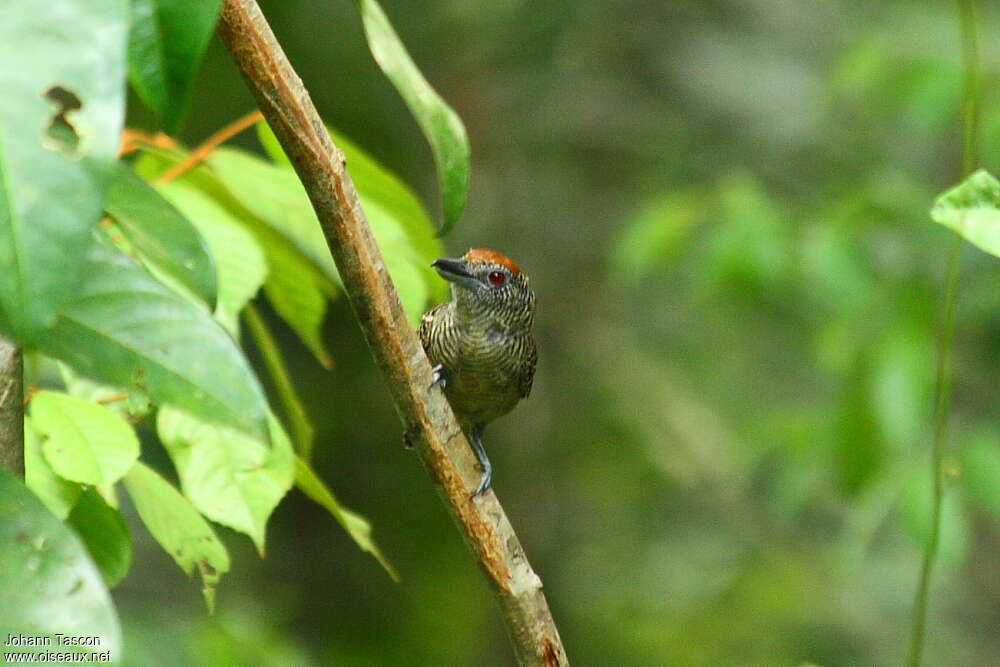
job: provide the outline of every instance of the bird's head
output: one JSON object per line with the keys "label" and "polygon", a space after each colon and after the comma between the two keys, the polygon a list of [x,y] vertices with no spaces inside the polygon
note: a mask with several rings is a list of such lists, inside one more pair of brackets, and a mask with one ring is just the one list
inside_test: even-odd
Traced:
{"label": "bird's head", "polygon": [[535,298],[527,277],[513,260],[498,252],[488,249],[470,249],[461,259],[444,258],[436,260],[432,265],[442,277],[452,283],[452,292],[460,311],[474,317],[485,317],[501,323],[508,328],[530,327],[534,312]]}

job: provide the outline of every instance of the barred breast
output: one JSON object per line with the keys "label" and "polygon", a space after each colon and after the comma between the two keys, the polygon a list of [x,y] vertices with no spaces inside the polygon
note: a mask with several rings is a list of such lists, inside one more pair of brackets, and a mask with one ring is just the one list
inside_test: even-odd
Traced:
{"label": "barred breast", "polygon": [[535,342],[529,333],[518,335],[508,335],[499,330],[486,327],[458,327],[453,303],[449,301],[424,314],[419,331],[422,344],[433,365],[442,364],[445,380],[445,393],[459,420],[471,424],[484,424],[510,412],[522,398],[530,394],[537,357]]}

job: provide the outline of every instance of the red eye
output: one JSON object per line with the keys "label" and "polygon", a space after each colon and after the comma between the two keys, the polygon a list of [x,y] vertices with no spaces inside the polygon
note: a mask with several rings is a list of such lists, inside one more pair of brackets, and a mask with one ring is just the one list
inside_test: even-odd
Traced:
{"label": "red eye", "polygon": [[491,271],[488,276],[488,281],[494,286],[501,286],[505,283],[507,279],[506,274],[500,271]]}

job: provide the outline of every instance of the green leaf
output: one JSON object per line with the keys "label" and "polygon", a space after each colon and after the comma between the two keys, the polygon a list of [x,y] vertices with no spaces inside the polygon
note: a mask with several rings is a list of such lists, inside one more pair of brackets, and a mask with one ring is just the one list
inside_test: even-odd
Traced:
{"label": "green leaf", "polygon": [[[239,202],[270,227],[292,242],[327,278],[339,280],[321,228],[303,187],[293,171],[272,165],[245,152],[231,149],[220,149],[208,160],[208,164],[224,185]],[[424,264],[430,264],[415,252],[401,222],[374,201],[362,201],[367,217],[390,274],[396,284],[405,308],[412,321],[417,321],[427,304],[427,279],[442,283]]]}
{"label": "green leaf", "polygon": [[57,474],[68,480],[105,487],[111,486],[127,472],[139,455],[139,442],[132,428],[122,417],[105,407],[65,394],[48,391],[37,392],[31,402],[31,414],[34,427],[42,438],[42,448],[45,458]]}
{"label": "green leaf", "polygon": [[223,206],[189,183],[175,181],[158,187],[162,194],[192,221],[208,244],[215,259],[218,272],[218,303],[215,309],[215,317],[234,338],[238,337],[239,329],[238,317],[240,311],[259,290],[263,284],[268,271],[263,251],[254,236]]}
{"label": "green leaf", "polygon": [[311,455],[315,434],[315,429],[296,390],[276,340],[270,329],[255,304],[250,304],[243,314],[247,327],[272,380],[278,398],[290,426],[291,438],[296,452],[308,461]]}
{"label": "green leaf", "polygon": [[[399,222],[374,202],[369,202],[366,209],[368,220],[378,241],[386,266],[392,279],[404,308],[411,322],[416,324],[425,310],[428,302],[428,275],[420,265]],[[444,283],[439,276],[434,276],[435,282]]]}
{"label": "green leaf", "polygon": [[81,374],[112,385],[142,389],[158,403],[170,402],[208,420],[223,422],[252,433],[266,434],[267,404],[261,387],[236,343],[206,312],[162,285],[127,257],[101,244],[95,244],[91,253],[88,275],[80,296],[63,311],[52,336],[47,339],[42,351],[67,363]]}
{"label": "green leaf", "polygon": [[443,243],[435,233],[431,218],[426,209],[411,188],[350,140],[328,126],[328,131],[347,159],[350,173],[358,191],[364,209],[367,213],[377,207],[396,222],[405,232],[409,240],[409,245],[414,253],[413,260],[423,276],[431,299],[436,302],[448,299],[450,294],[449,284],[441,278],[431,266],[433,261],[445,255]]}
{"label": "green leaf", "polygon": [[[366,214],[378,207],[404,229],[415,254],[415,262],[422,275],[431,299],[436,302],[446,300],[449,294],[448,284],[440,278],[429,265],[436,259],[445,255],[442,241],[435,236],[431,219],[425,208],[411,188],[354,143],[331,127],[326,126],[336,145],[344,154],[352,180],[357,190]],[[258,137],[263,147],[277,164],[290,169],[290,164],[270,127],[263,120],[258,126]]]}
{"label": "green leaf", "polygon": [[[369,201],[377,204],[403,226],[422,263],[429,265],[433,260],[443,256],[444,250],[440,239],[435,236],[430,215],[413,190],[399,178],[352,141],[331,127],[326,126],[335,144],[344,154],[351,177],[362,201],[363,208],[367,211]],[[277,164],[290,168],[289,162],[271,128],[262,120],[257,126],[259,142]],[[428,266],[427,271],[434,279],[428,282],[433,285],[442,284],[440,299],[447,296],[447,287]]]}
{"label": "green leaf", "polygon": [[294,456],[290,442],[277,420],[270,419],[272,447],[268,448],[265,443],[229,429],[208,424],[170,407],[162,407],[158,413],[157,432],[177,469],[184,493],[206,517],[249,536],[264,555],[266,523],[271,513],[292,485],[294,474]]}
{"label": "green leaf", "polygon": [[[98,637],[98,645],[83,650],[110,651],[116,660],[121,649],[121,631],[112,601],[98,571],[77,536],[50,513],[25,486],[5,469],[0,468],[0,601],[0,637],[11,635],[42,636],[54,638],[56,634]],[[67,647],[67,651],[78,647]]]}
{"label": "green leaf", "polygon": [[995,256],[1000,257],[1000,181],[985,170],[978,170],[961,183],[939,196],[931,210],[932,220],[958,233],[970,243]]}
{"label": "green leaf", "polygon": [[203,582],[203,593],[209,610],[213,610],[215,588],[224,573],[229,571],[230,563],[227,551],[208,523],[188,500],[157,473],[140,462],[135,464],[124,480],[125,487],[141,519],[152,535],[189,577],[197,569]]}
{"label": "green leaf", "polygon": [[104,197],[111,182],[124,116],[124,71],[128,8],[126,0],[106,0],[101,2],[8,0],[0,4],[0,42],[3,46],[3,102],[0,106],[0,329],[9,332],[22,346],[35,346],[62,306],[77,290],[93,226],[100,220]]}
{"label": "green leaf", "polygon": [[[191,185],[212,198],[215,203],[222,206],[254,235],[265,255],[268,268],[265,290],[275,309],[296,332],[323,366],[332,367],[332,361],[321,334],[320,327],[326,316],[328,300],[339,294],[337,287],[293,241],[260,219],[236,199],[214,173],[205,168],[199,168],[189,172],[176,181]],[[176,153],[151,152],[145,154],[135,165],[151,179],[184,157]],[[339,280],[333,267],[333,277]]]}
{"label": "green leaf", "polygon": [[329,511],[361,549],[373,555],[394,581],[400,581],[399,574],[378,548],[371,536],[372,529],[370,523],[363,517],[343,507],[334,495],[305,461],[295,458],[295,485],[308,497]]}
{"label": "green leaf", "polygon": [[214,308],[217,296],[217,284],[215,263],[208,247],[199,232],[184,215],[168,202],[153,188],[126,166],[120,163],[105,205],[106,212],[114,218],[121,230],[145,261],[173,278]]}
{"label": "green leaf", "polygon": [[970,497],[1000,518],[1000,442],[995,433],[984,433],[964,447],[961,454],[964,487],[968,490]]}
{"label": "green leaf", "polygon": [[441,98],[422,75],[389,22],[379,3],[374,0],[357,0],[369,46],[374,59],[399,92],[430,144],[433,153],[442,194],[443,222],[440,235],[445,235],[460,218],[466,206],[470,169],[470,150],[464,126],[460,118]]}
{"label": "green leaf", "polygon": [[36,494],[46,507],[59,519],[66,519],[73,507],[81,496],[82,489],[79,484],[65,480],[56,473],[45,459],[40,438],[33,426],[30,417],[25,416],[25,439],[24,443],[25,473],[25,482],[29,489]]}
{"label": "green leaf", "polygon": [[308,260],[285,243],[274,239],[275,234],[264,235],[264,247],[270,269],[264,289],[268,299],[276,312],[293,330],[314,355],[321,365],[329,370],[334,366],[321,329],[328,311],[328,301],[336,297],[339,293],[335,286]]}
{"label": "green leaf", "polygon": [[223,187],[244,207],[261,220],[282,234],[327,277],[339,284],[339,275],[328,249],[323,233],[304,188],[294,171],[274,166],[242,150],[221,148],[212,154],[207,163]]}
{"label": "green leaf", "polygon": [[68,522],[82,539],[95,563],[100,570],[107,586],[114,587],[128,573],[132,560],[132,546],[130,533],[120,512],[107,504],[99,492],[92,488],[84,493],[69,515]]}
{"label": "green leaf", "polygon": [[132,23],[129,38],[129,78],[138,95],[153,111],[168,134],[175,134],[188,108],[198,67],[210,41],[222,0],[132,0]]}

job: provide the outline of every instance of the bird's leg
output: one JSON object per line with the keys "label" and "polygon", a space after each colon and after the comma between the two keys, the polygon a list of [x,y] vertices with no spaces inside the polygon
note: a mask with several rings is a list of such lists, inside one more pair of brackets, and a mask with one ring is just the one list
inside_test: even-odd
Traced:
{"label": "bird's leg", "polygon": [[443,364],[439,363],[432,368],[433,372],[433,381],[429,389],[431,389],[435,386],[439,386],[443,391],[447,385],[447,380],[444,369]]}
{"label": "bird's leg", "polygon": [[483,474],[479,484],[472,497],[480,495],[488,489],[490,485],[492,473],[492,467],[484,447],[481,440],[483,429],[483,425],[472,425],[470,432],[470,439],[478,459],[483,469]]}

